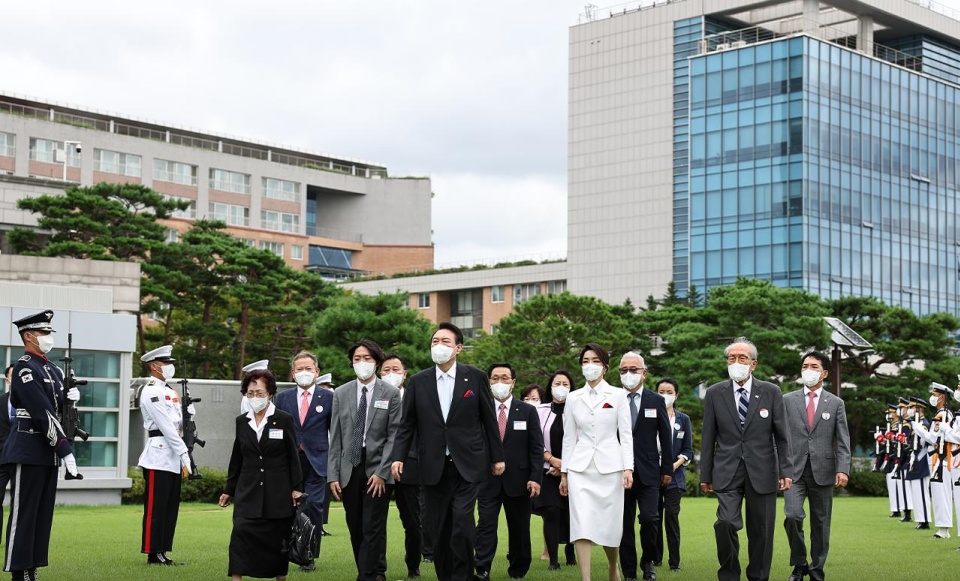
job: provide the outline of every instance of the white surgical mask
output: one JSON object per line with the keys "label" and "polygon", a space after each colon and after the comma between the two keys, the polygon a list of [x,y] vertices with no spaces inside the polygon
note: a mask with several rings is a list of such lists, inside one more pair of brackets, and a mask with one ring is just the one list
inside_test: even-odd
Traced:
{"label": "white surgical mask", "polygon": [[810,369],[806,369],[801,371],[801,378],[804,385],[808,387],[812,387],[818,384],[820,380],[822,372],[817,370]]}
{"label": "white surgical mask", "polygon": [[442,365],[448,362],[453,355],[454,349],[446,345],[438,344],[431,347],[431,355],[433,362],[438,365]]}
{"label": "white surgical mask", "polygon": [[297,385],[304,388],[308,388],[314,384],[315,374],[309,371],[301,371],[295,373],[294,378]]}
{"label": "white surgical mask", "polygon": [[590,363],[582,366],[582,373],[585,379],[589,382],[595,381],[601,377],[603,373],[603,366],[599,364],[594,363]]}
{"label": "white surgical mask", "polygon": [[267,407],[269,403],[269,397],[252,397],[247,400],[250,407],[254,412],[254,413],[258,413]]}
{"label": "white surgical mask", "polygon": [[640,384],[641,380],[641,375],[633,373],[620,374],[621,385],[628,390],[632,390]]}
{"label": "white surgical mask", "polygon": [[569,387],[562,385],[556,385],[551,387],[552,397],[561,402],[565,401],[569,392]]}
{"label": "white surgical mask", "polygon": [[676,398],[676,396],[672,394],[661,394],[665,401],[665,404],[667,408],[668,408],[672,407],[675,402]]}
{"label": "white surgical mask", "polygon": [[512,390],[512,385],[504,383],[495,383],[490,386],[494,397],[498,400],[505,400]]}
{"label": "white surgical mask", "polygon": [[51,334],[46,335],[41,335],[37,337],[38,342],[38,346],[42,353],[46,354],[53,349],[55,342],[54,336]]}
{"label": "white surgical mask", "polygon": [[362,381],[367,381],[373,376],[376,368],[375,364],[371,362],[358,362],[353,365],[353,368],[358,378]]}
{"label": "white surgical mask", "polygon": [[402,383],[404,379],[404,375],[399,373],[390,373],[381,376],[381,380],[390,385],[399,388]]}
{"label": "white surgical mask", "polygon": [[167,365],[162,365],[161,370],[164,380],[167,381],[171,380],[175,375],[175,365],[171,364]]}
{"label": "white surgical mask", "polygon": [[939,396],[935,395],[931,395],[928,401],[932,407],[937,408],[939,405]]}
{"label": "white surgical mask", "polygon": [[750,368],[749,364],[737,363],[728,365],[728,372],[730,379],[738,383],[746,380],[750,375]]}

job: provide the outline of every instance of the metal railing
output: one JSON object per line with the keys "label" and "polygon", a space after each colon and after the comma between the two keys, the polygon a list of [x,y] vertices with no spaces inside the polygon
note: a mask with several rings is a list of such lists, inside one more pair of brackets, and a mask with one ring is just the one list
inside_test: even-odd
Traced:
{"label": "metal railing", "polygon": [[169,135],[169,142],[175,144],[202,149],[214,151],[218,151],[219,147],[219,142],[172,132],[167,132]]}
{"label": "metal railing", "polygon": [[4,145],[0,145],[0,156],[9,157],[15,157],[16,150],[15,146],[3,144]]}
{"label": "metal railing", "polygon": [[210,189],[227,192],[243,194],[251,194],[250,183],[238,183],[229,181],[210,179],[209,184]]}
{"label": "metal railing", "polygon": [[198,183],[196,175],[192,175],[188,176],[180,173],[161,170],[155,168],[153,174],[153,179],[156,180],[190,186],[197,186]]}
{"label": "metal railing", "polygon": [[263,188],[263,196],[266,198],[299,203],[301,199],[299,193],[290,191],[272,188]]}
{"label": "metal railing", "polygon": [[132,165],[122,164],[115,162],[106,162],[99,160],[95,160],[94,165],[94,170],[97,171],[131,177],[141,177],[142,173],[140,165]]}

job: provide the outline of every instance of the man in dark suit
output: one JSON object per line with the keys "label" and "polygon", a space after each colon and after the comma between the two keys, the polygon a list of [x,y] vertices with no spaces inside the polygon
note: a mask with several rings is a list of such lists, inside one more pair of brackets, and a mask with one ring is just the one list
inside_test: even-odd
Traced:
{"label": "man in dark suit", "polygon": [[386,553],[386,527],[392,481],[390,457],[401,413],[401,401],[399,389],[376,378],[376,373],[384,359],[384,353],[376,343],[368,339],[361,339],[350,348],[348,356],[358,378],[335,389],[330,432],[328,474],[330,490],[336,500],[342,500],[358,574],[357,581],[384,581],[386,569],[380,558]]}
{"label": "man in dark suit", "polygon": [[478,498],[478,517],[476,547],[476,581],[488,581],[498,542],[498,528],[501,506],[505,512],[508,531],[508,576],[513,579],[524,578],[531,565],[530,523],[532,511],[531,498],[539,494],[543,471],[543,437],[536,408],[532,405],[515,399],[512,394],[516,378],[515,370],[508,363],[494,363],[488,369],[499,433],[503,447],[506,467],[501,476],[488,475],[486,480],[480,487]]}
{"label": "man in dark suit", "polygon": [[[791,441],[791,459],[794,470],[793,486],[784,494],[784,525],[791,550],[790,563],[795,567],[788,581],[801,581],[806,574],[813,581],[823,581],[825,563],[828,551],[834,486],[844,487],[847,483],[851,462],[851,450],[844,401],[823,389],[824,381],[830,371],[830,359],[822,353],[812,351],[802,356],[801,379],[805,387],[787,394],[783,397]],[[805,498],[809,502],[811,558],[808,565],[803,530],[804,511],[803,505]],[[927,468],[925,455],[920,462]]]}
{"label": "man in dark suit", "polygon": [[392,471],[395,479],[402,481],[404,464],[415,436],[419,438],[419,465],[424,494],[423,526],[427,538],[434,550],[434,565],[439,581],[469,581],[473,573],[475,528],[474,511],[479,486],[490,470],[497,476],[504,472],[504,457],[486,375],[477,368],[457,363],[456,359],[463,347],[463,335],[459,328],[449,323],[441,323],[431,340],[431,354],[436,366],[417,373],[409,381],[403,403],[401,425],[395,440]]}
{"label": "man in dark suit", "polygon": [[624,577],[629,580],[637,578],[637,557],[634,519],[639,508],[641,554],[640,561],[644,580],[656,580],[655,563],[657,559],[657,541],[660,526],[658,510],[659,490],[671,482],[673,473],[670,429],[664,397],[642,387],[646,369],[642,356],[635,352],[628,352],[621,358],[620,367],[621,385],[627,390],[633,431],[634,466],[632,487],[624,492],[623,534],[620,545],[620,562]]}
{"label": "man in dark suit", "polygon": [[[308,495],[306,513],[316,527],[321,525],[323,517],[323,502],[325,494],[329,446],[328,435],[333,402],[333,392],[315,387],[315,383],[319,376],[319,367],[315,354],[303,351],[293,357],[292,368],[297,388],[281,391],[275,397],[275,406],[293,416],[299,449],[299,453],[304,482],[304,492]],[[304,571],[312,571],[316,569],[315,562],[300,567]]]}
{"label": "man in dark suit", "polygon": [[777,492],[789,490],[794,472],[791,461],[789,436],[782,394],[777,385],[751,377],[757,365],[758,352],[754,344],[743,336],[734,340],[724,351],[730,379],[713,385],[707,390],[704,402],[701,460],[701,488],[706,493],[716,493],[718,500],[717,520],[714,525],[719,565],[718,581],[739,581],[741,573],[738,534],[744,523],[740,513],[745,499],[748,546],[748,563],[746,571],[748,581],[768,581],[772,560]]}

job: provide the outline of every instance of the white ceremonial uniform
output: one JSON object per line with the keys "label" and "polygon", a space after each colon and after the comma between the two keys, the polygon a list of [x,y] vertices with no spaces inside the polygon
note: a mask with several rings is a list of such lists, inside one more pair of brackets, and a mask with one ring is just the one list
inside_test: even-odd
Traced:
{"label": "white ceremonial uniform", "polygon": [[960,536],[960,487],[956,484],[960,477],[960,414],[954,415],[948,426],[944,437],[950,450],[947,457],[950,457],[950,471],[944,470],[944,484],[948,486],[952,489],[952,501],[956,511],[957,533]]}
{"label": "white ceremonial uniform", "polygon": [[[938,528],[951,528],[953,523],[954,502],[953,481],[951,466],[944,463],[942,474],[942,482],[930,482],[930,491],[934,526]],[[928,445],[931,458],[938,448],[941,432],[934,432],[930,429],[925,429],[919,432]],[[936,464],[931,463],[931,475],[936,468]],[[953,416],[948,412],[948,417]],[[946,434],[946,429],[941,433]],[[950,444],[945,445],[948,449]]]}
{"label": "white ceremonial uniform", "polygon": [[159,430],[163,435],[148,437],[146,445],[138,461],[140,467],[180,474],[181,470],[180,456],[188,451],[179,432],[182,428],[182,415],[178,393],[158,378],[151,377],[148,383],[143,386],[140,397],[140,406],[144,428],[148,432]]}

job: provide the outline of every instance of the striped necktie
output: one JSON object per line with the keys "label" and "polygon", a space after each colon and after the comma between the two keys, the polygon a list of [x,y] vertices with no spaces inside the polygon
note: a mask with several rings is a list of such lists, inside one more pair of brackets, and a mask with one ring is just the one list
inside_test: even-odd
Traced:
{"label": "striped necktie", "polygon": [[737,390],[739,395],[737,408],[741,426],[741,429],[744,425],[748,408],[748,401],[746,389],[741,387]]}

